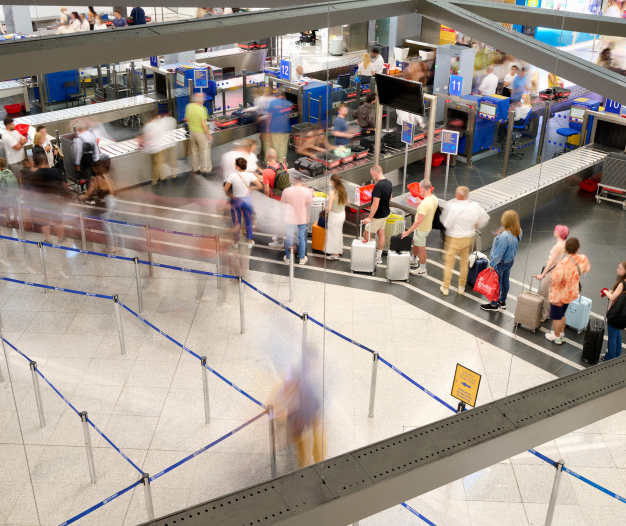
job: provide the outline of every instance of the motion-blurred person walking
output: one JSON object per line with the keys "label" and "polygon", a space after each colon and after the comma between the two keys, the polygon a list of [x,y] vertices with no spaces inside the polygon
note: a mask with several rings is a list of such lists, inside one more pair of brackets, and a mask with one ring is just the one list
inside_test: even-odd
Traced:
{"label": "motion-blurred person walking", "polygon": [[6,130],[2,135],[2,140],[9,169],[18,177],[19,177],[26,158],[24,147],[28,140],[28,139],[15,129],[15,125],[13,119],[5,116],[4,123]]}
{"label": "motion-blurred person walking", "polygon": [[[20,191],[19,181],[13,172],[7,168],[7,164],[6,159],[0,157],[0,202],[7,221],[4,226],[11,228],[15,228],[19,226],[17,201]],[[11,220],[11,211],[13,214],[13,220]]]}
{"label": "motion-blurred person walking", "polygon": [[185,118],[189,128],[193,171],[206,175],[212,170],[211,155],[211,144],[213,140],[207,124],[208,114],[207,108],[204,105],[204,94],[200,93],[193,93],[193,102],[187,105],[185,111]]}
{"label": "motion-blurred person walking", "polygon": [[245,222],[248,244],[251,248],[254,244],[252,223],[253,205],[249,190],[262,190],[262,185],[256,176],[246,171],[247,169],[247,162],[244,157],[237,158],[233,167],[235,171],[228,176],[224,184],[224,190],[231,200],[231,212],[234,230],[233,235],[234,239],[232,247],[237,250],[240,236],[242,216]]}
{"label": "motion-blurred person walking", "polygon": [[164,137],[166,133],[176,128],[176,122],[165,109],[161,114],[156,117],[144,127],[144,142],[146,146],[146,151],[151,155],[152,173],[152,185],[156,185],[160,179],[164,181],[165,177],[162,173],[162,169],[165,164],[169,165],[172,178],[177,178],[177,159],[176,146],[172,146]]}
{"label": "motion-blurred person walking", "polygon": [[284,91],[279,88],[276,99],[271,102],[268,107],[269,133],[270,131],[272,146],[276,151],[278,159],[286,158],[288,150],[289,137],[291,128],[290,121],[290,116],[293,110],[293,104],[286,100]]}
{"label": "motion-blurred person walking", "polygon": [[75,126],[77,131],[77,135],[73,141],[73,145],[76,170],[80,173],[83,178],[88,180],[93,174],[92,165],[99,160],[100,156],[96,135],[92,131],[88,130],[85,121],[81,119],[76,122]]}
{"label": "motion-blurred person walking", "polygon": [[[263,171],[263,191],[265,195],[278,201],[281,201],[283,191],[291,185],[290,179],[287,170],[288,166],[284,158],[282,163],[277,162],[276,151],[272,148],[267,151],[267,166]],[[284,236],[274,236],[272,242],[268,243],[270,247],[284,249]]]}

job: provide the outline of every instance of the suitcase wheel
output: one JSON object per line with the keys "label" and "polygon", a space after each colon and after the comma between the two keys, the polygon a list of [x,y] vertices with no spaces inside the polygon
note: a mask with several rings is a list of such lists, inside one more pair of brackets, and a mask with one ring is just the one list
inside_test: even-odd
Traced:
{"label": "suitcase wheel", "polygon": [[375,271],[374,271],[370,274],[372,274],[373,277],[375,275]]}
{"label": "suitcase wheel", "polygon": [[536,333],[536,329],[534,329],[532,330],[533,334]]}
{"label": "suitcase wheel", "polygon": [[583,330],[582,332],[582,328],[581,330],[578,330],[578,333],[579,335],[582,334]]}
{"label": "suitcase wheel", "polygon": [[352,275],[354,272],[352,269],[351,271]]}
{"label": "suitcase wheel", "polygon": [[386,280],[389,282],[387,283],[391,283],[391,280],[390,279]]}

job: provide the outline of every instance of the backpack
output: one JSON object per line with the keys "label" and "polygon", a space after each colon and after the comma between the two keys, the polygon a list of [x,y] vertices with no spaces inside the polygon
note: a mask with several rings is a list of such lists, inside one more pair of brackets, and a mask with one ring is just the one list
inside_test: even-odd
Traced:
{"label": "backpack", "polygon": [[81,165],[87,166],[91,166],[94,161],[94,144],[90,142],[83,141],[82,150]]}
{"label": "backpack", "polygon": [[17,179],[11,170],[5,169],[0,172],[0,195],[6,195],[13,191],[19,192],[19,184]]}
{"label": "backpack", "polygon": [[441,216],[442,210],[441,206],[438,206],[434,214],[432,224],[432,229],[440,230],[445,232],[446,229],[441,220]]}
{"label": "backpack", "polygon": [[[626,294],[622,293],[615,301],[611,307],[608,311],[607,316],[607,321],[611,326],[616,328],[622,330],[626,329]],[[623,287],[626,287],[626,282],[623,282]]]}
{"label": "backpack", "polygon": [[291,184],[288,172],[281,165],[280,168],[276,168],[269,166],[267,167],[275,172],[273,192],[275,196],[281,196],[283,192],[286,188],[290,188]]}

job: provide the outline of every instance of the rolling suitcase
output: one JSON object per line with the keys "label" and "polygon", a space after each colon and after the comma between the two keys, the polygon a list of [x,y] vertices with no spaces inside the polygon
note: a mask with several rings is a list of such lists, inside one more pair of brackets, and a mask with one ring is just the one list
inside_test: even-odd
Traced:
{"label": "rolling suitcase", "polygon": [[325,251],[325,235],[326,229],[318,225],[317,222],[312,225],[312,249],[323,252]]}
{"label": "rolling suitcase", "polygon": [[522,325],[531,328],[534,333],[541,323],[541,316],[544,298],[538,294],[532,292],[532,276],[528,293],[523,291],[518,295],[514,318],[514,322],[515,326]]}
{"label": "rolling suitcase", "polygon": [[366,241],[362,238],[362,227],[363,223],[361,222],[359,226],[359,238],[352,241],[351,248],[351,254],[350,267],[351,273],[356,272],[368,272],[374,275],[376,270],[376,260],[377,244],[376,240]]}
{"label": "rolling suitcase", "polygon": [[[470,266],[468,271],[467,282],[468,285],[474,286],[476,282],[478,275],[484,270],[489,266],[489,261],[486,257],[482,257],[481,258],[482,254],[476,252],[470,255]],[[472,265],[472,256],[476,257]]]}
{"label": "rolling suitcase", "polygon": [[399,149],[403,147],[403,144],[401,140],[401,132],[397,131],[393,131],[395,132],[390,132],[386,133],[383,137],[383,141],[386,146],[396,149]]}
{"label": "rolling suitcase", "polygon": [[584,362],[592,364],[597,364],[600,359],[605,332],[606,322],[606,314],[605,319],[601,320],[594,319],[590,321],[585,332],[583,344],[583,348],[582,357]]}
{"label": "rolling suitcase", "polygon": [[386,277],[389,282],[403,280],[409,283],[410,261],[410,252],[403,252],[389,251],[387,255],[387,260]]}
{"label": "rolling suitcase", "polygon": [[395,235],[390,238],[390,245],[389,250],[395,252],[410,252],[412,248],[412,240],[414,238],[410,235],[403,238],[399,235]]}
{"label": "rolling suitcase", "polygon": [[585,330],[588,325],[591,311],[592,301],[591,299],[579,295],[577,299],[568,305],[565,314],[565,321],[566,325],[575,330],[580,334]]}

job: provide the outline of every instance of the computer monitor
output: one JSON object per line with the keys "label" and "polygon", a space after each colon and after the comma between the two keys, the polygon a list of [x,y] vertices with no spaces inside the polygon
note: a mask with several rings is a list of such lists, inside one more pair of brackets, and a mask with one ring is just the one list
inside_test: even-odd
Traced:
{"label": "computer monitor", "polygon": [[350,74],[346,74],[342,75],[339,75],[337,80],[337,84],[343,88],[346,89],[350,87]]}
{"label": "computer monitor", "polygon": [[587,108],[580,106],[576,106],[572,105],[570,111],[569,121],[579,122],[583,122],[582,121],[584,117],[585,111]]}
{"label": "computer monitor", "polygon": [[424,99],[422,85],[420,82],[412,81],[398,77],[385,75],[376,73],[376,85],[380,104],[402,110],[419,115],[424,115]]}
{"label": "computer monitor", "polygon": [[371,76],[364,75],[360,76],[360,81],[361,85],[367,85],[371,84],[371,82],[372,76]]}
{"label": "computer monitor", "polygon": [[481,102],[479,108],[479,116],[485,118],[495,120],[496,110],[497,109],[495,105],[489,103]]}

